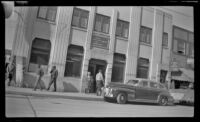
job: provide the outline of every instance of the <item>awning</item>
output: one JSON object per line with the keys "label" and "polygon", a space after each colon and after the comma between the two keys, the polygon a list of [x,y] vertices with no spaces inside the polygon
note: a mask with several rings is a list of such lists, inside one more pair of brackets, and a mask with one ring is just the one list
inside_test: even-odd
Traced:
{"label": "awning", "polygon": [[178,75],[172,75],[172,79],[175,80],[186,81],[190,82],[194,82],[194,71],[189,69],[181,68],[178,69],[182,72],[182,73]]}

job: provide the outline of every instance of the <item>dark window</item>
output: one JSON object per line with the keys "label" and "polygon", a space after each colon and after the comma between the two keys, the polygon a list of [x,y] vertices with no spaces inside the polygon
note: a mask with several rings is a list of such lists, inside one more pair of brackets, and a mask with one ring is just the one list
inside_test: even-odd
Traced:
{"label": "dark window", "polygon": [[95,21],[95,26],[94,30],[99,32],[108,33],[109,33],[110,21],[110,17],[104,16],[105,15],[96,14]]}
{"label": "dark window", "polygon": [[117,20],[116,34],[116,35],[121,37],[128,38],[129,28],[129,23],[125,21]]}
{"label": "dark window", "polygon": [[72,26],[73,26],[81,28],[87,28],[88,23],[88,19],[89,13],[88,11],[76,8],[75,8],[73,12]]}
{"label": "dark window", "polygon": [[144,58],[139,58],[138,63],[137,74],[137,78],[148,78],[149,63],[149,60]]}
{"label": "dark window", "polygon": [[46,19],[44,20],[55,22],[56,18],[57,11],[57,7],[39,7],[38,12],[38,16],[37,17],[41,19]]}
{"label": "dark window", "polygon": [[152,36],[152,29],[142,26],[141,25],[140,32],[140,42],[145,42],[143,43],[151,44]]}
{"label": "dark window", "polygon": [[162,46],[164,47],[168,47],[168,33],[163,32],[165,33],[163,33],[163,37]]}
{"label": "dark window", "polygon": [[83,60],[83,48],[79,46],[71,45],[68,48],[66,63],[64,76],[79,77],[81,76],[82,58]]}
{"label": "dark window", "polygon": [[30,58],[30,62],[28,70],[29,72],[33,72],[37,71],[38,64],[43,65],[43,67],[45,71],[46,72],[49,61],[51,46],[51,44],[49,40],[39,39],[40,38],[35,38],[33,41],[32,46]]}
{"label": "dark window", "polygon": [[119,54],[115,53],[114,56],[114,61],[112,71],[112,77],[111,81],[114,82],[123,82],[124,81],[124,77],[125,65],[125,55],[121,54]]}

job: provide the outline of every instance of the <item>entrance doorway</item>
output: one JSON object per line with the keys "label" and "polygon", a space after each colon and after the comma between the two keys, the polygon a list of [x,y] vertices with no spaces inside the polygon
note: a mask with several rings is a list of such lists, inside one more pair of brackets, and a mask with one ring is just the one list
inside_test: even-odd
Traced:
{"label": "entrance doorway", "polygon": [[103,77],[105,80],[105,72],[107,64],[105,60],[91,59],[90,59],[89,63],[88,72],[91,72],[91,74],[93,78],[94,82],[92,87],[93,87],[91,92],[95,93],[96,91],[96,74],[97,74],[99,69],[103,70],[102,71]]}

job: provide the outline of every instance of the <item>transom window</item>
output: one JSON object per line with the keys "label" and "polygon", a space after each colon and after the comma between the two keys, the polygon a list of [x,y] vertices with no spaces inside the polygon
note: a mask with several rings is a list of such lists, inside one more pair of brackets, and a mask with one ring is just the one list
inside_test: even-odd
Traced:
{"label": "transom window", "polygon": [[96,14],[95,21],[95,26],[94,30],[98,32],[109,33],[110,21],[110,17],[98,14]]}
{"label": "transom window", "polygon": [[146,43],[147,44],[151,44],[152,36],[152,29],[147,27],[141,26],[140,31],[140,42]]}
{"label": "transom window", "polygon": [[75,8],[73,12],[72,25],[73,26],[81,28],[85,28],[86,30],[88,23],[89,12],[88,11],[76,8]]}
{"label": "transom window", "polygon": [[128,38],[129,28],[129,23],[125,21],[119,20],[117,20],[116,34],[116,35],[121,37]]}
{"label": "transom window", "polygon": [[38,18],[53,22],[55,22],[56,18],[57,11],[57,7],[39,7],[38,12],[37,18],[38,16]]}

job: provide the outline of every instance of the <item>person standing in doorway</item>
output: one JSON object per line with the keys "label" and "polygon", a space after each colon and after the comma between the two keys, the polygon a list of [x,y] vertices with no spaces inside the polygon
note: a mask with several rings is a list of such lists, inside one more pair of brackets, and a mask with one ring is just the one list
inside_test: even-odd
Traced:
{"label": "person standing in doorway", "polygon": [[53,82],[54,84],[54,91],[56,91],[56,82],[58,74],[58,69],[57,71],[56,66],[53,66],[51,72],[50,70],[51,76],[51,77],[47,90],[49,90],[49,89],[52,84]]}
{"label": "person standing in doorway", "polygon": [[37,73],[38,77],[33,90],[36,91],[36,89],[39,83],[40,86],[41,91],[42,89],[41,80],[44,74],[44,72],[42,68],[41,69],[41,65],[38,65],[38,72]]}
{"label": "person standing in doorway", "polygon": [[102,70],[100,69],[98,73],[96,75],[96,79],[97,93],[98,97],[101,93],[101,89],[104,85],[104,79],[102,74]]}

